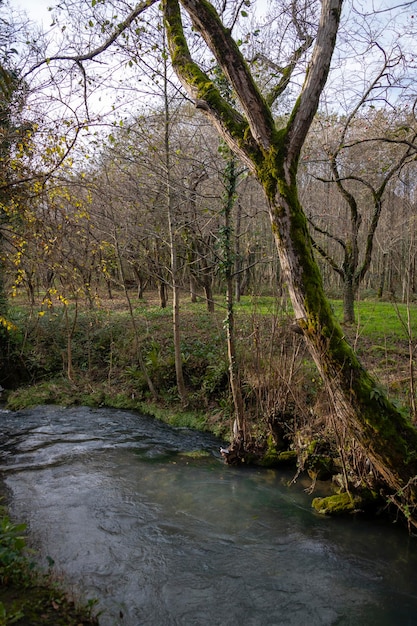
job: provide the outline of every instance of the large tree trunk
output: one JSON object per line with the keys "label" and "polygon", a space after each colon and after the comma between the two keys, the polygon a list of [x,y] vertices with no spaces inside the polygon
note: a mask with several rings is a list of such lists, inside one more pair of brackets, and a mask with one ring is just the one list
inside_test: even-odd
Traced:
{"label": "large tree trunk", "polygon": [[[307,221],[298,200],[295,180],[287,180],[284,167],[277,187],[281,190],[270,201],[270,216],[278,252],[289,290],[297,322],[303,333],[309,349],[333,402],[337,420],[342,423],[361,446],[376,472],[394,492],[400,492],[405,485],[409,485],[412,502],[417,496],[416,486],[411,482],[417,474],[417,432],[408,421],[388,400],[375,381],[363,367],[353,349],[346,340],[341,328],[335,318],[324,292],[320,273],[314,257],[312,244],[308,232]],[[268,189],[273,182],[269,180]]]}

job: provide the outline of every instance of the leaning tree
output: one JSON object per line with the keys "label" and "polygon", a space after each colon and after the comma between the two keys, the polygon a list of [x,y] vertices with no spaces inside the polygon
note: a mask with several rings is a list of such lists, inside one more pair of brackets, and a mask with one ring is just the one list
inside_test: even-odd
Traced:
{"label": "leaning tree", "polygon": [[[172,63],[183,85],[200,110],[207,115],[225,140],[247,165],[262,184],[268,203],[272,229],[293,306],[295,318],[331,397],[337,419],[363,448],[374,469],[391,489],[412,503],[416,494],[417,452],[417,432],[388,400],[375,381],[363,367],[336,320],[324,292],[321,277],[314,256],[305,213],[299,201],[297,186],[297,171],[301,149],[319,105],[319,99],[326,82],[335,45],[342,7],[342,0],[323,0],[315,41],[302,87],[286,123],[276,127],[271,108],[287,87],[298,56],[310,47],[311,40],[298,21],[298,31],[302,38],[292,57],[282,69],[280,79],[269,93],[261,94],[236,41],[211,4],[205,0],[165,0],[163,7]],[[191,54],[181,9],[189,16],[194,30],[201,36],[232,86],[240,106],[236,109],[224,100],[213,82]]]}
{"label": "leaning tree", "polygon": [[[385,486],[387,494],[407,515],[410,522],[417,526],[417,432],[389,400],[376,382],[364,368],[346,338],[332,311],[324,292],[305,213],[298,198],[297,173],[301,150],[319,105],[319,101],[328,77],[340,22],[343,0],[324,0],[320,3],[291,2],[291,27],[286,30],[293,38],[289,45],[280,44],[279,50],[286,54],[286,61],[272,64],[270,80],[256,81],[259,64],[252,73],[240,46],[241,33],[235,39],[236,12],[225,12],[231,3],[219,3],[219,10],[207,0],[163,0],[162,7],[171,63],[184,88],[197,107],[213,124],[221,136],[261,183],[267,201],[272,230],[293,307],[296,323],[305,340],[333,402],[335,421],[350,435],[343,445],[359,445],[368,461],[368,466]],[[116,41],[134,24],[129,36],[133,38],[142,35],[136,21],[154,2],[149,0],[136,6],[126,19],[120,21],[106,40],[95,48],[78,55],[59,54],[54,59],[73,62],[85,73],[84,65],[105,51]],[[224,98],[204,63],[212,57],[231,85],[237,105],[233,106]],[[288,116],[279,116],[276,123],[273,112],[281,100],[288,104],[288,89],[299,91]],[[208,53],[195,52],[197,39],[205,44]],[[303,58],[308,60],[302,81],[298,69]],[[241,10],[245,3],[232,3]],[[270,90],[261,92],[261,84]],[[50,67],[54,58],[47,59]]]}

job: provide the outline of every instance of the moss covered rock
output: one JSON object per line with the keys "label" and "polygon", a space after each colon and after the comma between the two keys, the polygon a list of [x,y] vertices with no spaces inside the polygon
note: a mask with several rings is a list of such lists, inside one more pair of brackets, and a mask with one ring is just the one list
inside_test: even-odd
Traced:
{"label": "moss covered rock", "polygon": [[268,450],[258,463],[260,465],[264,467],[276,467],[291,466],[295,467],[297,463],[298,456],[296,450],[288,450],[279,452],[278,450],[269,449]]}
{"label": "moss covered rock", "polygon": [[346,492],[325,497],[318,497],[312,500],[312,507],[319,513],[325,515],[342,515],[351,514],[361,509],[362,500],[359,496],[353,496],[347,492]]}

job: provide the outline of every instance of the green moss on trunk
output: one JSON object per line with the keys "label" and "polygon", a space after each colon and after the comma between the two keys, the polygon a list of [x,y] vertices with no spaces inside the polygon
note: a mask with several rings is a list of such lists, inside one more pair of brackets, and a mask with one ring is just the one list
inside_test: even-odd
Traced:
{"label": "green moss on trunk", "polygon": [[[298,324],[302,330],[311,354],[333,400],[336,422],[346,426],[350,436],[360,443],[366,456],[370,458],[377,475],[394,491],[401,490],[417,473],[417,431],[398,409],[389,400],[360,362],[333,313],[324,291],[321,275],[316,261],[305,215],[299,201],[295,174],[296,164],[285,164],[285,132],[274,152],[276,160],[274,167],[263,167],[260,178],[270,203],[271,220],[282,267],[287,269],[286,276]],[[417,491],[411,485],[406,496],[414,503],[417,499]],[[270,191],[276,188],[276,195],[272,199]]]}

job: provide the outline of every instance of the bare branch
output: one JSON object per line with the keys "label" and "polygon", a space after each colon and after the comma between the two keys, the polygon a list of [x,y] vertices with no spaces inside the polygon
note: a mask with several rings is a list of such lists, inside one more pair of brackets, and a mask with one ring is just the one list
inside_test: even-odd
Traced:
{"label": "bare branch", "polygon": [[339,267],[330,255],[312,238],[312,242],[313,248],[317,250],[317,251],[320,255],[330,266],[333,270],[343,278],[344,276],[343,270]]}
{"label": "bare branch", "polygon": [[[185,38],[178,0],[164,0],[164,17],[166,24],[167,39],[173,66],[186,91],[195,102],[197,107],[205,113],[231,148],[236,151],[253,172],[254,167],[252,157],[260,149],[252,139],[248,123],[243,116],[230,105],[222,96],[215,84],[192,58]],[[240,140],[246,129],[247,140],[244,144]]]}
{"label": "bare branch", "polygon": [[[346,249],[346,245],[344,241],[331,233],[315,224],[312,218],[311,217],[307,217],[307,219],[309,223],[315,231],[326,236],[327,237],[335,241],[344,249]],[[317,247],[317,245],[314,241],[314,247],[318,248]]]}
{"label": "bare branch", "polygon": [[270,148],[274,127],[274,121],[270,110],[258,89],[240,50],[230,33],[223,25],[212,5],[206,0],[181,0],[181,4],[187,11],[190,16],[194,26],[201,34],[206,43],[216,58],[217,62],[232,85],[235,91],[247,118],[252,135],[258,145],[266,149]]}
{"label": "bare branch", "polygon": [[72,61],[78,64],[85,61],[94,59],[109,48],[117,40],[121,33],[125,31],[139,15],[141,15],[144,11],[157,2],[157,0],[144,0],[133,9],[124,21],[119,24],[118,25],[108,39],[100,46],[82,55],[57,55],[43,60],[30,68],[23,78],[43,65],[50,63],[52,61],[62,61],[60,60]]}
{"label": "bare branch", "polygon": [[301,94],[293,111],[288,126],[289,145],[288,154],[290,164],[297,161],[303,144],[319,104],[321,94],[327,79],[339,24],[343,0],[323,0],[319,26],[313,52]]}
{"label": "bare branch", "polygon": [[[417,4],[416,0],[410,0],[412,1],[402,3],[395,6],[391,6],[386,8],[378,9],[374,9],[370,12],[361,14],[365,17],[372,16],[379,14],[390,12],[394,10],[399,10],[397,9],[412,7],[412,6]],[[358,11],[354,11],[357,12],[358,14]]]}
{"label": "bare branch", "polygon": [[288,64],[284,67],[278,66],[270,60],[264,54],[259,54],[254,57],[254,60],[260,59],[273,70],[282,75],[280,80],[276,86],[266,95],[266,102],[270,106],[280,97],[287,87],[290,81],[298,62],[314,41],[313,37],[308,36],[306,40],[295,50]]}

